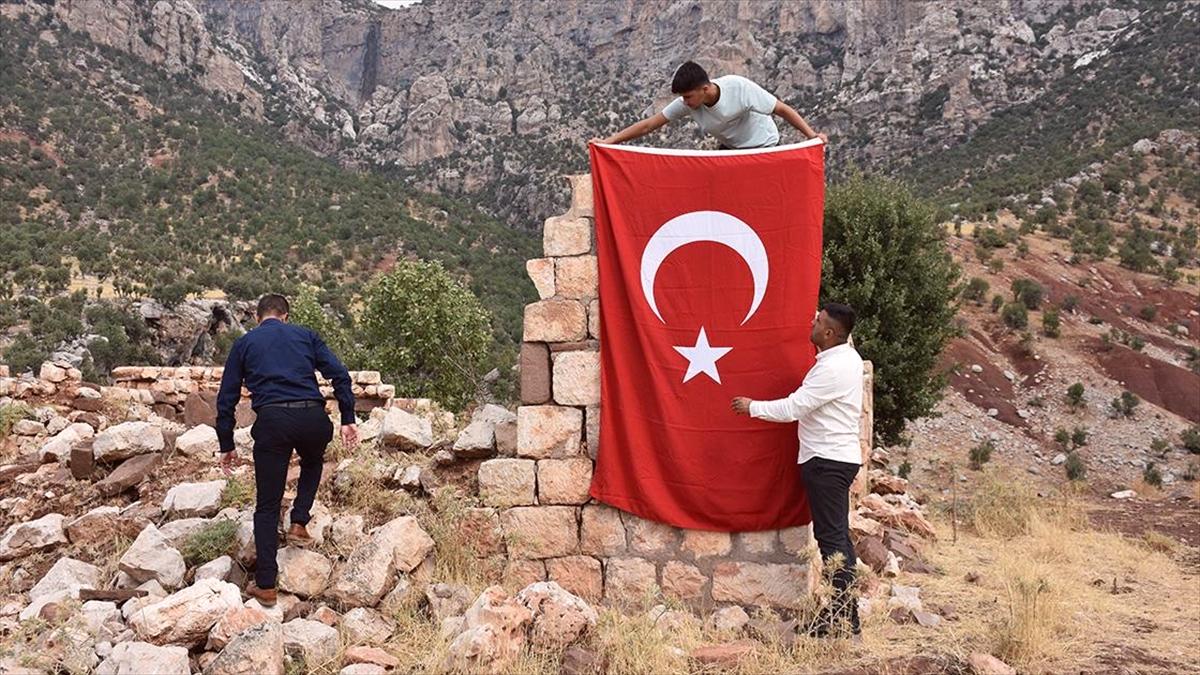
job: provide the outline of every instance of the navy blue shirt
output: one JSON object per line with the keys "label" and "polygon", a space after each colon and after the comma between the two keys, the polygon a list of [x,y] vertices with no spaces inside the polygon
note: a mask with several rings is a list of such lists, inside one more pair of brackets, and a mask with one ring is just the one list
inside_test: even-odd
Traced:
{"label": "navy blue shirt", "polygon": [[343,426],[356,423],[354,411],[355,405],[349,374],[346,368],[314,331],[270,317],[236,340],[231,349],[225,364],[217,400],[216,430],[221,453],[234,450],[235,409],[239,401],[243,382],[251,394],[252,408],[256,410],[267,404],[309,400],[325,402],[316,382],[315,370],[332,382]]}

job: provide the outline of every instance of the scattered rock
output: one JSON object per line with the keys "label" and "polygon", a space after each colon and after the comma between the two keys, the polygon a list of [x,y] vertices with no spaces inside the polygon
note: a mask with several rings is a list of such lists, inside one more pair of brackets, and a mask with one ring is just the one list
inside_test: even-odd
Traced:
{"label": "scattered rock", "polygon": [[530,640],[535,647],[564,647],[576,641],[597,624],[598,618],[596,611],[584,600],[568,592],[553,581],[535,583],[528,586],[517,595],[517,600],[531,611],[533,624]]}
{"label": "scattered rock", "polygon": [[398,408],[390,408],[384,417],[380,435],[380,439],[385,446],[402,451],[417,451],[426,449],[433,444],[432,426],[429,421]]}
{"label": "scattered rock", "polygon": [[138,485],[153,471],[158,467],[162,460],[162,456],[157,453],[141,455],[129,459],[123,462],[109,475],[95,484],[95,488],[103,496],[111,496]]}
{"label": "scattered rock", "polygon": [[1123,500],[1135,498],[1137,494],[1134,490],[1128,489],[1126,490],[1118,491],[1111,494],[1111,498],[1119,500]]}
{"label": "scattered rock", "polygon": [[113,647],[111,653],[95,670],[96,675],[131,675],[137,673],[153,673],[157,675],[190,675],[191,671],[187,648],[178,646],[158,646],[144,642],[120,642]]}
{"label": "scattered rock", "polygon": [[212,662],[203,669],[203,675],[282,675],[285,671],[283,633],[281,625],[275,622],[265,621],[241,632],[231,639]]}
{"label": "scattered rock", "polygon": [[29,592],[30,599],[35,600],[45,596],[49,596],[64,593],[70,597],[78,598],[80,589],[95,589],[101,586],[101,570],[97,567],[86,562],[70,558],[60,558],[43,577]]}
{"label": "scattered rock", "polygon": [[345,613],[340,619],[340,627],[348,643],[356,645],[367,644],[382,644],[392,635],[392,624],[378,612],[369,608],[354,608]]}
{"label": "scattered rock", "polygon": [[977,652],[969,655],[967,661],[973,675],[1016,675],[1016,669],[1010,666],[994,656],[986,653]]}
{"label": "scattered rock", "polygon": [[376,647],[362,646],[354,646],[345,650],[344,661],[349,664],[372,664],[387,669],[393,669],[398,668],[400,664],[399,659]]}
{"label": "scattered rock", "polygon": [[182,556],[154,525],[147,525],[141,532],[119,561],[119,569],[138,583],[155,580],[170,589],[178,588],[183,583],[186,565]]}
{"label": "scattered rock", "polygon": [[716,666],[722,668],[734,668],[743,659],[754,653],[758,647],[758,643],[751,639],[741,639],[733,642],[706,646],[694,649],[689,654],[690,658],[700,664],[708,666]]}
{"label": "scattered rock", "polygon": [[337,630],[322,623],[305,619],[295,619],[282,624],[284,651],[288,660],[304,664],[305,669],[310,671],[317,670],[333,665],[341,646],[340,636]]}
{"label": "scattered rock", "polygon": [[241,606],[226,611],[217,621],[208,634],[206,649],[211,650],[223,650],[227,644],[238,635],[254,627],[271,621],[270,616],[259,608]]}
{"label": "scattered rock", "polygon": [[7,561],[37,551],[68,543],[64,527],[65,518],[62,514],[52,513],[31,521],[11,525],[0,539],[0,561]]}
{"label": "scattered rock", "polygon": [[162,506],[163,511],[169,515],[185,518],[196,517],[209,517],[214,515],[220,510],[222,495],[226,486],[226,480],[213,481],[194,483],[180,483],[170,488],[166,494]]}
{"label": "scattered rock", "polygon": [[277,584],[279,589],[303,598],[318,597],[324,590],[328,582],[333,565],[328,558],[318,552],[294,547],[284,547],[277,552],[279,572]]}
{"label": "scattered rock", "polygon": [[129,624],[140,637],[154,643],[194,645],[202,644],[217,621],[223,617],[228,610],[242,607],[241,593],[237,587],[229,583],[206,579],[144,607],[130,617]]}
{"label": "scattered rock", "polygon": [[215,456],[219,449],[219,443],[215,429],[207,424],[201,424],[190,429],[178,437],[175,442],[175,449],[183,455],[202,458]]}
{"label": "scattered rock", "polygon": [[736,605],[719,609],[712,614],[709,619],[709,625],[713,631],[729,633],[740,633],[749,623],[750,617],[742,607]]}
{"label": "scattered rock", "polygon": [[430,615],[434,622],[439,623],[449,617],[463,615],[472,603],[472,595],[470,589],[466,586],[441,583],[430,584],[425,592],[425,596]]}
{"label": "scattered rock", "polygon": [[138,455],[161,452],[166,447],[162,428],[149,422],[139,421],[131,421],[112,426],[96,435],[93,441],[93,450],[96,460],[100,462],[111,463]]}
{"label": "scattered rock", "polygon": [[503,673],[524,648],[526,628],[532,619],[530,611],[523,605],[510,597],[501,587],[493,586],[485,590],[467,612],[464,619],[462,632],[451,642],[445,664],[446,669],[476,672]]}

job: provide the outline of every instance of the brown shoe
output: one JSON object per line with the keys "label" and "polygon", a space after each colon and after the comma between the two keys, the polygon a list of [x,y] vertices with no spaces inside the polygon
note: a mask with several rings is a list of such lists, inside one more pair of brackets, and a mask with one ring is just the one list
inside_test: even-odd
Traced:
{"label": "brown shoe", "polygon": [[273,588],[269,589],[260,589],[253,581],[245,588],[245,593],[252,598],[257,599],[262,606],[267,607],[274,607],[277,601],[277,589]]}
{"label": "brown shoe", "polygon": [[289,545],[300,547],[305,547],[310,546],[313,542],[313,538],[308,533],[305,525],[293,523],[289,528],[286,534],[286,540]]}

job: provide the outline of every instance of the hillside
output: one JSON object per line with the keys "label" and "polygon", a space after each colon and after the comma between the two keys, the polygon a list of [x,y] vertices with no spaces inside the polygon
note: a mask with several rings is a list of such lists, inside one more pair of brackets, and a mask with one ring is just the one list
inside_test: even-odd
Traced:
{"label": "hillside", "polygon": [[[49,302],[53,297],[81,290],[87,297],[122,298],[149,296],[169,306],[190,295],[251,299],[271,288],[293,293],[304,284],[319,289],[318,298],[343,313],[368,279],[400,257],[440,260],[466,280],[494,313],[497,342],[511,347],[520,331],[520,306],[534,293],[522,270],[537,241],[452,200],[422,193],[375,173],[342,168],[284,140],[277,129],[245,118],[182,75],[171,76],[122,52],[101,46],[52,22],[24,16],[0,19],[0,38],[7,47],[0,65],[0,194],[6,207],[0,215],[0,298],[0,327],[11,328],[33,321],[39,345],[24,345],[44,357],[57,342],[84,334],[79,298],[67,304]],[[33,354],[27,360],[34,366],[42,359]]]}

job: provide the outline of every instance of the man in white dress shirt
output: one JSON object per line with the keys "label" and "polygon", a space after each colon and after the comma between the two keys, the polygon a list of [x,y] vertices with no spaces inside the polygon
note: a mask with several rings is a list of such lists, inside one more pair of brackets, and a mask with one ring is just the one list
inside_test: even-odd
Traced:
{"label": "man in white dress shirt", "polygon": [[[857,605],[849,590],[854,581],[856,557],[849,531],[849,489],[860,468],[861,454],[859,439],[863,392],[863,361],[853,346],[847,343],[855,322],[854,310],[845,304],[827,303],[814,321],[811,339],[817,350],[816,363],[808,372],[800,388],[786,398],[770,401],[756,401],[743,397],[733,399],[732,408],[737,413],[768,421],[782,423],[798,422],[800,476],[809,500],[813,529],[823,560],[835,569],[833,576],[834,599],[810,633],[821,638],[845,625],[854,636],[860,633]],[[842,561],[831,560],[839,554]]]}
{"label": "man in white dress shirt", "polygon": [[827,141],[826,135],[816,133],[795,110],[749,79],[738,75],[727,75],[711,80],[704,69],[691,60],[681,65],[673,75],[671,91],[678,96],[660,112],[603,139],[595,138],[591,142],[617,144],[644,136],[671,122],[691,117],[704,132],[716,138],[722,149],[746,149],[776,146],[780,138],[773,116],[779,116],[810,139],[819,137]]}

